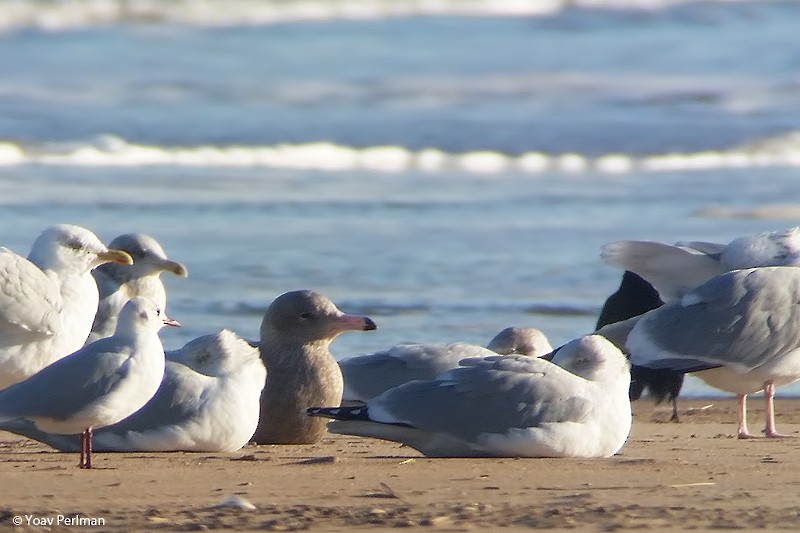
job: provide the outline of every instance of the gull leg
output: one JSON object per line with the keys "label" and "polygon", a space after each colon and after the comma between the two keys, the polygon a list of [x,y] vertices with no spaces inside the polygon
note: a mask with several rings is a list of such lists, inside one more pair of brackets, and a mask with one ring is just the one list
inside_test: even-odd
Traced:
{"label": "gull leg", "polygon": [[764,432],[767,438],[780,438],[789,437],[791,436],[776,432],[774,416],[774,382],[767,382],[765,385],[764,390],[766,406],[766,424]]}
{"label": "gull leg", "polygon": [[670,419],[671,422],[679,423],[680,422],[678,413],[677,402],[677,397],[673,397],[672,400],[672,415]]}
{"label": "gull leg", "polygon": [[84,468],[85,463],[86,449],[86,435],[85,431],[80,434],[80,455],[79,468]]}
{"label": "gull leg", "polygon": [[91,426],[81,433],[81,459],[79,467],[83,469],[91,469],[92,467],[91,461],[92,445],[92,440],[93,434]]}
{"label": "gull leg", "polygon": [[747,397],[743,393],[738,396],[739,417],[738,426],[738,432],[737,437],[740,439],[746,439],[755,438],[756,436],[750,433],[747,426],[746,411],[746,403]]}

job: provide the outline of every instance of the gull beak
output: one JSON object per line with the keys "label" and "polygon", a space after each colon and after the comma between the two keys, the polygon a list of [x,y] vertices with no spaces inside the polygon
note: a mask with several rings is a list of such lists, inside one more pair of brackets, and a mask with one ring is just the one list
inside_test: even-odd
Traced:
{"label": "gull beak", "polygon": [[165,260],[162,267],[163,271],[170,272],[180,277],[188,277],[188,270],[185,265],[179,262],[170,260]]}
{"label": "gull beak", "polygon": [[179,321],[175,319],[173,319],[165,315],[163,321],[164,325],[166,326],[177,327],[181,327],[181,325]]}
{"label": "gull beak", "polygon": [[378,329],[376,324],[370,317],[345,314],[338,317],[336,330],[340,332],[352,330],[359,331],[368,331]]}
{"label": "gull beak", "polygon": [[132,265],[134,261],[132,257],[125,251],[114,249],[110,249],[105,252],[100,253],[96,256],[104,263],[113,263],[125,265]]}

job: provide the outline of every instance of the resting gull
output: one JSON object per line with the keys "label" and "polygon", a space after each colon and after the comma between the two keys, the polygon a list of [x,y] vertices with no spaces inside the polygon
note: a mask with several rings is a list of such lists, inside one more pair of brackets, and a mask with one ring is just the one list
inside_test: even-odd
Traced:
{"label": "resting gull", "polygon": [[377,329],[375,323],[368,317],[345,314],[325,296],[314,291],[302,290],[285,293],[274,300],[265,312],[260,331],[260,347],[261,357],[267,369],[267,380],[261,399],[260,421],[253,439],[258,444],[297,444],[318,442],[326,432],[325,420],[308,417],[303,413],[306,408],[317,405],[339,405],[342,399],[343,381],[339,366],[329,350],[329,343],[342,332],[352,330],[362,331]]}
{"label": "resting gull", "polygon": [[365,402],[387,390],[412,380],[432,380],[445,371],[457,367],[460,360],[473,357],[484,357],[500,353],[506,355],[514,354],[540,356],[552,351],[552,347],[544,334],[536,328],[509,327],[497,334],[490,342],[487,348],[473,344],[460,342],[450,343],[405,343],[396,345],[382,351],[349,357],[339,361],[344,381],[343,400],[349,402]]}
{"label": "resting gull", "polygon": [[81,433],[80,468],[91,468],[92,430],[118,422],[136,412],[154,395],[162,380],[165,362],[163,348],[157,332],[164,325],[178,325],[175,321],[166,318],[152,301],[142,298],[136,298],[129,301],[122,310],[114,335],[88,345],[46,367],[29,378],[0,391],[0,422],[16,421],[32,423],[38,430],[63,434]]}
{"label": "resting gull", "polygon": [[464,360],[459,367],[448,371],[432,381],[413,381],[389,390],[360,407],[314,407],[307,412],[311,415],[337,419],[329,425],[330,432],[379,438],[404,443],[428,456],[445,457],[490,456],[515,457],[608,457],[618,452],[627,439],[631,426],[631,411],[628,397],[629,375],[627,358],[614,346],[600,335],[591,335],[571,341],[555,352],[552,363],[543,359],[520,356],[494,356]]}
{"label": "resting gull", "polygon": [[[191,341],[180,349],[166,352],[166,367],[161,385],[151,400],[137,412],[117,423],[94,431],[94,451],[109,452],[152,451],[233,452],[247,444],[255,431],[259,416],[259,398],[265,382],[266,371],[260,359],[258,348],[229,330],[223,330],[215,334],[205,335]],[[62,451],[78,451],[80,447],[79,435],[63,435],[39,430],[28,421],[3,423],[0,428],[40,441]]]}
{"label": "resting gull", "polygon": [[62,224],[46,228],[34,242],[27,260],[6,248],[0,248],[0,389],[27,378],[46,366],[81,347],[88,336],[98,305],[98,288],[90,272],[93,268],[108,262],[131,264],[132,258],[125,252],[107,248],[91,231],[78,226]]}
{"label": "resting gull", "polygon": [[746,395],[764,390],[766,402],[766,419],[765,434],[768,438],[781,436],[775,429],[773,400],[775,387],[800,379],[800,267],[762,267],[732,271],[716,277],[686,294],[678,301],[669,303],[642,316],[629,331],[625,345],[634,364],[648,368],[663,369],[685,373],[692,372],[713,387],[738,394],[739,401],[738,438],[754,437],[748,430],[746,416]]}
{"label": "resting gull", "polygon": [[151,299],[166,313],[166,292],[160,276],[162,272],[170,272],[181,277],[188,276],[188,270],[183,264],[169,259],[160,244],[151,236],[140,233],[129,233],[118,236],[108,245],[112,248],[127,252],[133,259],[133,265],[124,265],[109,263],[94,269],[93,274],[98,286],[100,299],[96,316],[87,343],[113,334],[119,313],[125,303],[130,299],[137,296],[144,296]]}

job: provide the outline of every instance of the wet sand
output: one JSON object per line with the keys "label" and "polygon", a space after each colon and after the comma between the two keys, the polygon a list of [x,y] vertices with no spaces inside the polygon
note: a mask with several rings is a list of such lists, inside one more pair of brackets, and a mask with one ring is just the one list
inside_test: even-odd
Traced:
{"label": "wet sand", "polygon": [[[78,454],[58,453],[39,443],[0,432],[0,475],[4,484],[0,529],[15,529],[14,517],[55,521],[48,531],[124,531],[150,529],[189,531],[212,529],[286,531],[342,531],[401,528],[413,531],[469,531],[500,527],[507,531],[547,528],[611,531],[623,529],[800,529],[800,399],[777,400],[777,429],[798,438],[735,440],[736,401],[727,398],[680,401],[682,423],[668,423],[669,408],[644,401],[636,402],[633,432],[621,453],[609,459],[426,459],[413,449],[377,440],[332,435],[317,445],[285,446],[248,446],[236,453],[139,453],[97,454],[93,471],[77,469]],[[763,406],[759,397],[750,401],[750,422],[753,433],[763,426]],[[106,525],[85,527],[57,524],[59,514],[66,519],[103,520]],[[251,503],[256,509],[217,506],[232,498]],[[29,530],[43,530],[44,526],[30,526]]]}

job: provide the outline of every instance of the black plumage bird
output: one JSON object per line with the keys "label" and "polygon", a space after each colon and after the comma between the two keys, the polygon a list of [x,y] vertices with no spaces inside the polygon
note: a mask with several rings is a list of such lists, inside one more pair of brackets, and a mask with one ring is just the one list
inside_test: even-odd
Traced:
{"label": "black plumage bird", "polygon": [[[596,329],[637,316],[659,307],[664,304],[655,288],[640,276],[630,271],[624,271],[618,290],[606,299],[596,325]],[[631,381],[629,396],[631,400],[638,400],[646,389],[657,404],[669,400],[673,409],[670,421],[679,421],[677,409],[677,398],[680,392],[684,379],[684,374],[665,369],[652,369],[631,365]]]}

